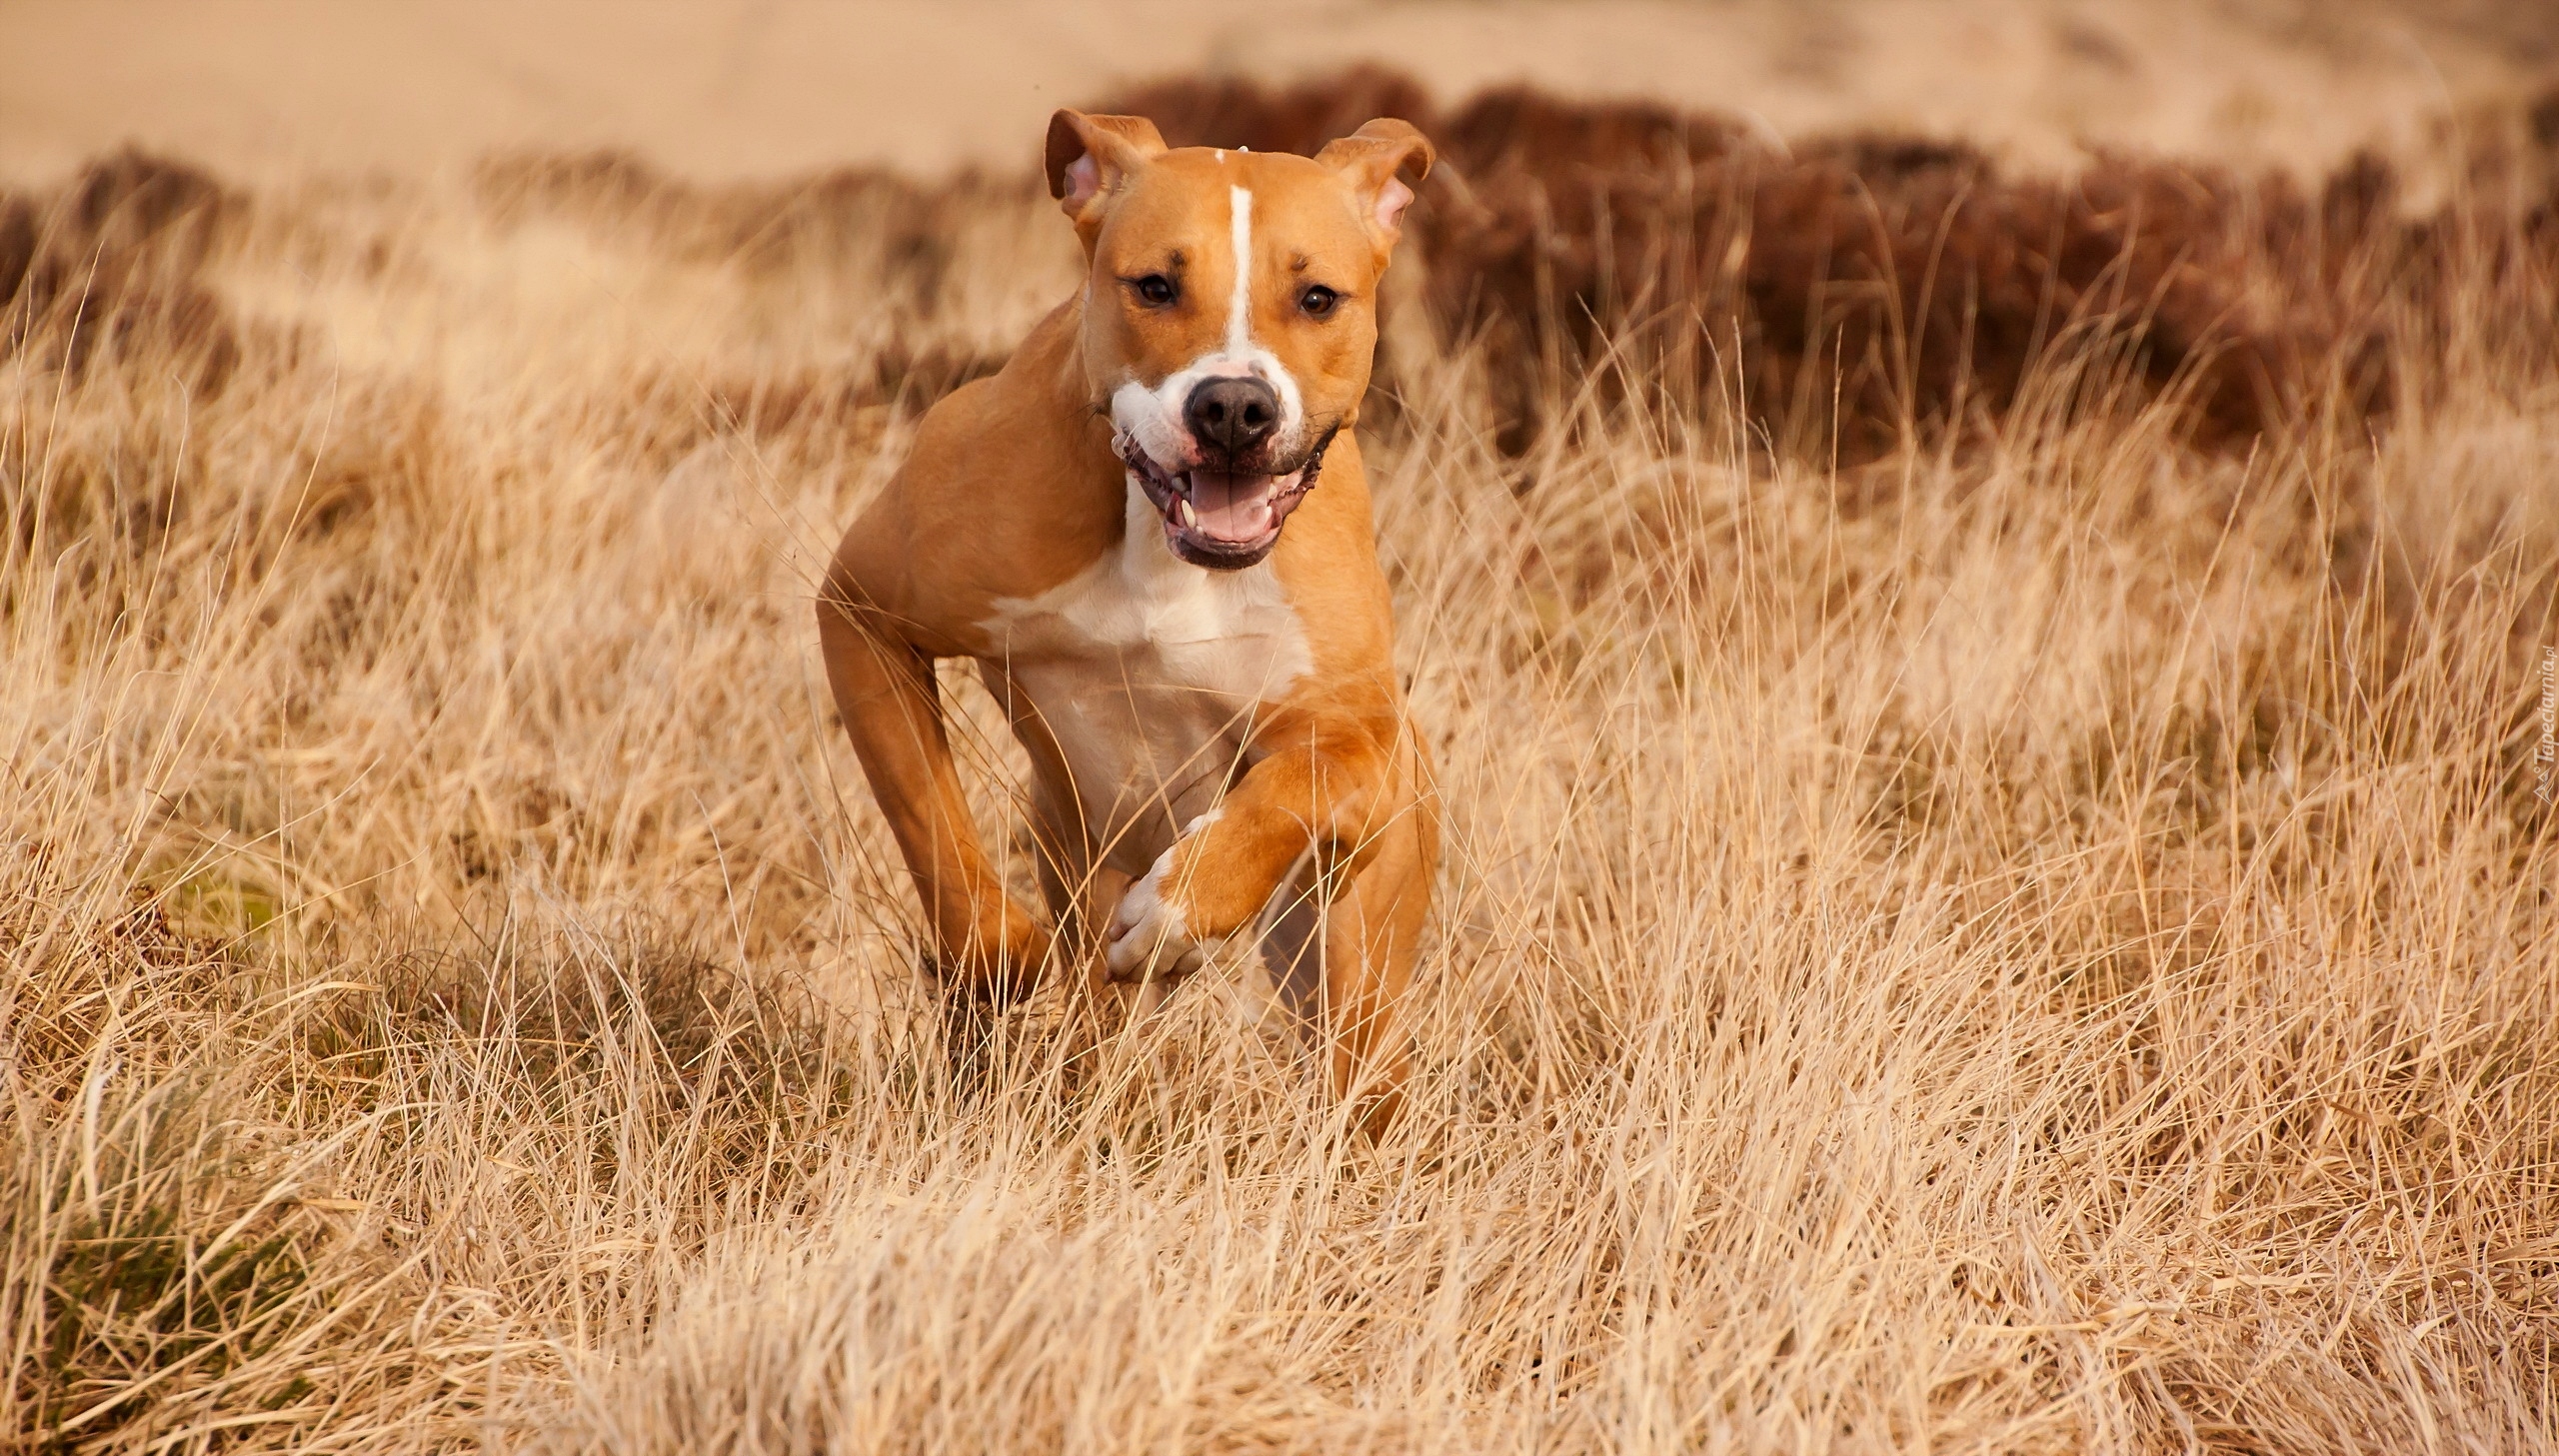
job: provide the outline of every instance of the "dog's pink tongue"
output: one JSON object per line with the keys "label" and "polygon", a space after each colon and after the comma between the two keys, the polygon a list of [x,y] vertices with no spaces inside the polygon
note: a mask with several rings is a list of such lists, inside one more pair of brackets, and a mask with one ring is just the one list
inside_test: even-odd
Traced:
{"label": "dog's pink tongue", "polygon": [[1274,478],[1262,475],[1228,475],[1203,470],[1194,473],[1190,498],[1201,534],[1225,542],[1243,543],[1259,541],[1273,526],[1272,502]]}

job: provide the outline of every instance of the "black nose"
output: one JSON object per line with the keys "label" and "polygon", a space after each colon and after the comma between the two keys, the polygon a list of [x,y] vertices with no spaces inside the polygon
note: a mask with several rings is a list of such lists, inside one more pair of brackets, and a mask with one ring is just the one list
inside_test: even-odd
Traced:
{"label": "black nose", "polygon": [[1186,421],[1192,433],[1202,444],[1232,457],[1242,456],[1259,446],[1277,430],[1280,404],[1274,388],[1262,379],[1249,377],[1223,377],[1207,380],[1194,389],[1186,405]]}

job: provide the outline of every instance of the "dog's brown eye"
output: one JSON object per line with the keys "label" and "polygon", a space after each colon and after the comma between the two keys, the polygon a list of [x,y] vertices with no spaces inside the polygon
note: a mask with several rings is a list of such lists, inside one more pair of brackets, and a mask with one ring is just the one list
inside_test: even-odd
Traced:
{"label": "dog's brown eye", "polygon": [[1132,285],[1141,301],[1150,307],[1163,307],[1172,303],[1178,296],[1178,289],[1172,280],[1159,273],[1136,279]]}
{"label": "dog's brown eye", "polygon": [[1307,288],[1300,296],[1300,306],[1302,311],[1312,318],[1321,319],[1328,317],[1335,309],[1339,301],[1339,295],[1334,291],[1319,284]]}

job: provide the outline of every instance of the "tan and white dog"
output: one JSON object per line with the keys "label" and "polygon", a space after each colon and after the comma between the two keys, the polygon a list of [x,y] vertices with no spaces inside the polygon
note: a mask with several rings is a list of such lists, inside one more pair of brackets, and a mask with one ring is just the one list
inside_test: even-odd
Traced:
{"label": "tan and white dog", "polygon": [[[819,607],[826,662],[842,719],[917,883],[952,988],[1001,1002],[1026,992],[1052,954],[1082,961],[1091,984],[1138,983],[1147,1006],[1226,943],[1258,941],[1275,986],[1320,1025],[1331,1082],[1372,1129],[1392,1114],[1408,1060],[1408,1034],[1394,1024],[1430,899],[1437,846],[1427,767],[1405,718],[1355,425],[1376,341],[1376,292],[1432,146],[1405,122],[1378,119],[1308,157],[1166,146],[1151,121],[1067,111],[1052,118],[1046,169],[1090,262],[1080,295],[1043,319],[1000,374],[957,391],[926,414],[911,459],[843,539]],[[1040,874],[1057,937],[1011,896],[971,825],[937,698],[935,660],[972,658],[1030,754]]]}

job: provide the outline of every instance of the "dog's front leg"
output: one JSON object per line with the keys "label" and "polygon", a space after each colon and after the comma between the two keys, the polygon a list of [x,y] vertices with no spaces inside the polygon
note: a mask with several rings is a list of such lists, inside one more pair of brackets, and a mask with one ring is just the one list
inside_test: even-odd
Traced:
{"label": "dog's front leg", "polygon": [[850,605],[851,593],[832,590],[820,613],[825,660],[837,706],[875,795],[912,872],[936,938],[940,971],[978,995],[1000,1002],[1027,992],[1049,952],[1049,934],[1007,892],[976,833],[953,761],[930,655],[897,637],[877,615]]}
{"label": "dog's front leg", "polygon": [[1299,734],[1299,745],[1258,761],[1216,812],[1194,823],[1122,900],[1107,958],[1115,978],[1143,980],[1142,1009],[1161,1002],[1173,978],[1199,968],[1220,943],[1251,926],[1303,854],[1313,854],[1323,989],[1324,1056],[1334,1091],[1354,1104],[1359,1126],[1376,1136],[1395,1116],[1410,1059],[1409,1033],[1399,1021],[1399,1004],[1410,978],[1436,857],[1436,817],[1424,791],[1426,772],[1416,748],[1383,733],[1354,729],[1327,734]]}
{"label": "dog's front leg", "polygon": [[1116,980],[1150,982],[1197,972],[1229,939],[1251,926],[1302,855],[1314,852],[1318,883],[1345,883],[1367,855],[1374,820],[1386,805],[1387,753],[1374,733],[1355,724],[1280,735],[1287,744],[1258,761],[1217,808],[1193,821],[1121,900],[1110,931],[1107,965]]}

